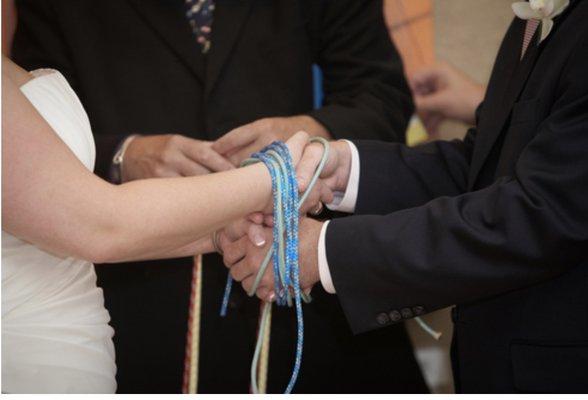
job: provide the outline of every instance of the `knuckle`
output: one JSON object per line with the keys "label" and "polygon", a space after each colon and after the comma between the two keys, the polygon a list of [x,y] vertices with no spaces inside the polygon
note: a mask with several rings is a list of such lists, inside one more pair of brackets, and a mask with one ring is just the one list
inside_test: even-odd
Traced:
{"label": "knuckle", "polygon": [[171,148],[165,148],[162,152],[160,156],[160,160],[163,164],[167,164],[172,163],[175,157],[175,151]]}
{"label": "knuckle", "polygon": [[272,120],[269,118],[264,118],[258,121],[258,125],[260,129],[267,130],[271,129],[272,125]]}
{"label": "knuckle", "polygon": [[209,162],[211,157],[209,152],[204,149],[199,149],[197,153],[198,157],[198,158],[201,162],[205,163]]}
{"label": "knuckle", "polygon": [[159,163],[153,167],[153,175],[156,177],[160,177],[164,175],[165,173],[165,168],[163,164]]}
{"label": "knuckle", "polygon": [[178,146],[181,142],[182,138],[183,139],[181,135],[175,134],[169,134],[168,137],[166,144],[169,147],[174,147]]}

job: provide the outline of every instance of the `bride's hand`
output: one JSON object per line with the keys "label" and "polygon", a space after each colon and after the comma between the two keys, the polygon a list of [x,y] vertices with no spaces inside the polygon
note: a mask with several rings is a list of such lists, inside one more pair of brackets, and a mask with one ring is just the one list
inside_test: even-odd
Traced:
{"label": "bride's hand", "polygon": [[225,242],[234,242],[241,239],[248,240],[253,245],[257,247],[264,246],[267,240],[264,230],[264,228],[261,224],[262,221],[257,222],[253,219],[245,218],[236,221],[213,233],[211,237],[216,251],[222,254],[223,250],[221,243]]}

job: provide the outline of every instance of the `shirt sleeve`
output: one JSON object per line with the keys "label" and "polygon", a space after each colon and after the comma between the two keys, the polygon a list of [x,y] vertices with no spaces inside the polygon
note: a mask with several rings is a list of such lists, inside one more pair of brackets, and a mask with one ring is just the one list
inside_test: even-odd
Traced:
{"label": "shirt sleeve", "polygon": [[326,255],[325,239],[327,227],[330,221],[326,221],[322,226],[319,238],[318,249],[318,258],[319,274],[321,283],[323,287],[326,292],[331,294],[335,294],[336,292],[331,276]]}

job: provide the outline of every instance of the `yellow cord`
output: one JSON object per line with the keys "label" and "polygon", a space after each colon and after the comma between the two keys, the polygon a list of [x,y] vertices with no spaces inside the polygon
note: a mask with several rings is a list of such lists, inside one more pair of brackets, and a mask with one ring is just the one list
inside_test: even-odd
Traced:
{"label": "yellow cord", "polygon": [[267,394],[267,388],[269,357],[270,346],[271,328],[271,321],[272,311],[271,306],[268,312],[267,322],[264,328],[262,346],[259,363],[259,393],[263,394]]}
{"label": "yellow cord", "polygon": [[194,292],[194,297],[191,303],[189,333],[190,331],[189,344],[189,367],[188,388],[187,393],[192,394],[197,393],[198,385],[199,351],[200,330],[201,312],[202,282],[202,255],[197,255],[194,259],[194,266],[192,284]]}

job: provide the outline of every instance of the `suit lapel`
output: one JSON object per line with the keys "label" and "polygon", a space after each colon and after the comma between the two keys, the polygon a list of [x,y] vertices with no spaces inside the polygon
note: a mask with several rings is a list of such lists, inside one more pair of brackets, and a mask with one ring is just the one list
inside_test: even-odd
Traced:
{"label": "suit lapel", "polygon": [[[520,58],[526,21],[516,20],[512,30],[512,34],[506,47],[507,61],[502,67],[489,87],[495,88],[485,98],[483,108],[489,111],[480,119],[478,127],[479,133],[474,150],[469,176],[470,191],[473,187],[477,177],[510,115],[513,106],[525,86],[540,51],[539,45],[530,46],[521,61]],[[532,40],[538,40],[539,29]]]}
{"label": "suit lapel", "polygon": [[181,60],[194,74],[200,81],[204,81],[204,65],[200,47],[196,42],[187,20],[182,11],[182,2],[167,0],[128,0],[131,5],[144,21],[155,30],[160,37]]}
{"label": "suit lapel", "polygon": [[[526,20],[515,19],[505,38],[505,47],[498,55],[497,60],[504,59],[508,60],[501,67],[493,72],[488,92],[483,105],[483,115],[478,122],[478,134],[474,150],[468,178],[468,190],[473,190],[478,176],[496,141],[502,132],[505,124],[510,116],[513,106],[518,99],[528,80],[542,49],[554,34],[566,17],[580,0],[572,0],[566,10],[554,20],[555,24],[549,36],[538,45],[530,46],[522,60],[519,61],[521,51]],[[540,34],[539,28],[532,39],[537,41]]]}
{"label": "suit lapel", "polygon": [[238,37],[244,22],[249,14],[251,5],[249,0],[217,0],[215,5],[214,18],[212,26],[211,48],[207,55],[206,76],[206,87],[205,92],[207,96],[211,93],[220,75],[222,69],[229,57],[232,49]]}

